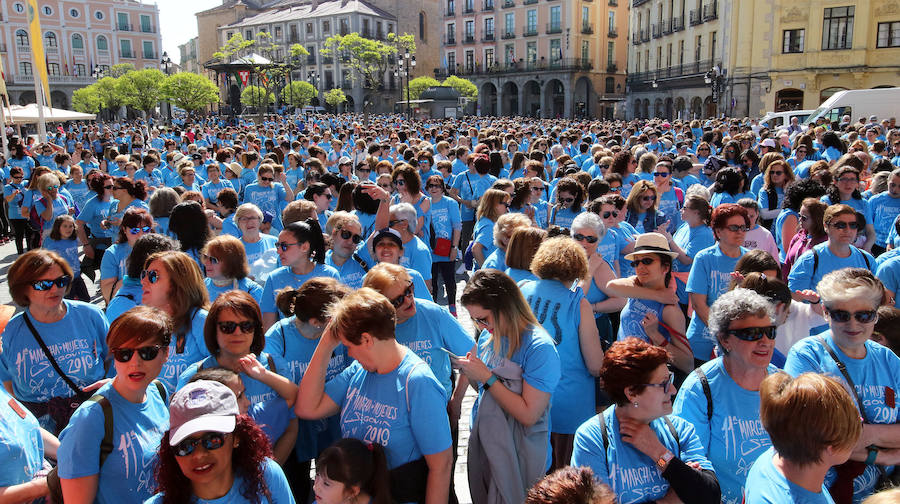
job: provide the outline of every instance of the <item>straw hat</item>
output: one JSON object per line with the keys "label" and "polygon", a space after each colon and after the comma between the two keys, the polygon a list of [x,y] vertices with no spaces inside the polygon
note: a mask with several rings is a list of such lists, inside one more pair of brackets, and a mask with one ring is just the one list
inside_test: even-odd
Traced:
{"label": "straw hat", "polygon": [[632,261],[637,255],[644,255],[652,253],[666,255],[674,259],[679,254],[670,250],[667,238],[659,233],[645,233],[638,236],[635,242],[635,246],[633,252],[625,256],[625,260]]}

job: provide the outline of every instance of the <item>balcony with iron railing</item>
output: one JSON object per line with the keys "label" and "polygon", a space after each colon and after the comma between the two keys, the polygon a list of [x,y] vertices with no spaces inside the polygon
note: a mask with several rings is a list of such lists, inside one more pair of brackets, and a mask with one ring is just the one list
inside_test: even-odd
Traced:
{"label": "balcony with iron railing", "polygon": [[475,12],[474,6],[474,2],[469,4],[465,4],[463,8],[463,13],[466,14],[471,14]]}
{"label": "balcony with iron railing", "polygon": [[495,10],[494,9],[494,0],[484,0],[482,7],[482,11],[486,12]]}
{"label": "balcony with iron railing", "polygon": [[7,53],[7,44],[4,42],[0,42],[0,53]]}
{"label": "balcony with iron railing", "polygon": [[581,32],[582,34],[586,34],[588,35],[593,34],[593,25],[590,23],[582,23]]}
{"label": "balcony with iron railing", "polygon": [[606,72],[609,73],[616,73],[618,70],[617,64],[614,62],[609,62],[607,63]]}
{"label": "balcony with iron railing", "polygon": [[607,32],[608,38],[617,38],[618,34],[618,33],[615,27],[608,27],[608,31]]}
{"label": "balcony with iron railing", "polygon": [[712,2],[708,3],[703,6],[703,21],[709,21],[714,20],[718,18],[718,0],[713,0]]}
{"label": "balcony with iron railing", "polygon": [[141,29],[139,30],[143,33],[155,33],[158,31],[157,30],[156,26],[151,25],[147,25],[141,24]]}
{"label": "balcony with iron railing", "polygon": [[306,64],[311,65],[315,65],[316,63],[316,56],[313,54],[308,54],[306,60]]}
{"label": "balcony with iron railing", "polygon": [[445,17],[449,18],[454,17],[455,17],[455,7],[447,7],[444,13]]}
{"label": "balcony with iron railing", "polygon": [[159,56],[156,52],[152,51],[144,51],[142,55],[143,59],[155,59]]}
{"label": "balcony with iron railing", "polygon": [[628,73],[628,83],[636,85],[669,79],[693,77],[702,77],[713,65],[713,60],[702,60],[658,69],[649,71]]}
{"label": "balcony with iron railing", "polygon": [[641,32],[641,42],[646,42],[650,41],[651,37],[651,32],[649,27],[646,29],[642,29]]}
{"label": "balcony with iron railing", "polygon": [[504,0],[502,4],[502,8],[511,8],[515,7],[516,4],[515,4],[514,0]]}
{"label": "balcony with iron railing", "polygon": [[561,23],[548,23],[546,26],[546,34],[555,34],[562,33]]}
{"label": "balcony with iron railing", "polygon": [[121,58],[134,59],[135,57],[135,53],[130,51],[120,51],[119,56]]}
{"label": "balcony with iron railing", "polygon": [[617,7],[618,5],[618,0],[608,0],[608,6]]}
{"label": "balcony with iron railing", "polygon": [[633,0],[632,3],[632,7],[637,7],[646,3],[650,1],[651,0]]}
{"label": "balcony with iron railing", "polygon": [[538,35],[538,31],[536,27],[537,26],[528,27],[527,25],[523,30],[523,36],[528,37],[532,36],[536,36]]}
{"label": "balcony with iron railing", "polygon": [[682,16],[672,18],[671,22],[672,28],[672,32],[683,31],[685,27],[684,22],[684,17]]}
{"label": "balcony with iron railing", "polygon": [[134,28],[132,24],[124,23],[116,23],[116,29],[119,31],[134,31]]}
{"label": "balcony with iron railing", "polygon": [[475,43],[475,38],[474,33],[468,33],[464,34],[462,39],[462,43],[467,44]]}
{"label": "balcony with iron railing", "polygon": [[444,37],[444,41],[443,42],[445,46],[453,46],[457,44],[455,36],[452,35],[448,35]]}
{"label": "balcony with iron railing", "polygon": [[501,38],[505,40],[512,39],[516,36],[514,31],[507,31],[502,34]]}
{"label": "balcony with iron railing", "polygon": [[661,37],[661,32],[659,24],[653,24],[651,29],[652,31],[652,39],[656,39]]}
{"label": "balcony with iron railing", "polygon": [[481,37],[482,42],[494,42],[495,40],[495,36],[494,32],[486,32],[482,34],[482,39]]}
{"label": "balcony with iron railing", "polygon": [[695,26],[703,22],[702,15],[702,8],[698,8],[696,9],[691,9],[689,12],[689,26]]}
{"label": "balcony with iron railing", "polygon": [[[50,83],[63,84],[90,84],[97,81],[96,79],[90,76],[75,76],[53,75],[48,75],[48,80]],[[13,74],[11,75],[7,75],[7,83],[12,84],[19,84],[34,83],[34,76],[31,74]]]}
{"label": "balcony with iron railing", "polygon": [[639,31],[633,33],[631,38],[633,45],[639,45],[641,42],[640,35]]}
{"label": "balcony with iron railing", "polygon": [[552,61],[543,58],[539,61],[532,61],[528,62],[521,60],[508,64],[496,63],[489,65],[479,64],[467,65],[457,64],[456,69],[440,68],[433,69],[435,76],[441,79],[450,75],[494,75],[524,72],[544,71],[567,72],[589,71],[593,69],[592,63],[588,60],[580,58],[564,58]]}
{"label": "balcony with iron railing", "polygon": [[667,35],[671,33],[672,31],[672,21],[671,19],[667,19],[665,20],[664,20],[660,23],[661,35]]}
{"label": "balcony with iron railing", "polygon": [[323,56],[321,59],[321,63],[327,65],[333,64],[333,57],[329,56]]}
{"label": "balcony with iron railing", "polygon": [[532,5],[538,3],[538,0],[523,0],[523,5]]}

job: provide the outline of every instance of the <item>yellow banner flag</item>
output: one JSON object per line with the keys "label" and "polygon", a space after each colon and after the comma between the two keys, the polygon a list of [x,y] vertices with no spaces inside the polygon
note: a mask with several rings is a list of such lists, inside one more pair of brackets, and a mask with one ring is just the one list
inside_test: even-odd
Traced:
{"label": "yellow banner flag", "polygon": [[51,103],[49,97],[50,92],[49,88],[47,64],[43,44],[43,35],[40,25],[37,0],[28,0],[28,4],[27,15],[28,19],[31,43],[33,65],[33,69],[41,79],[44,102],[48,107]]}

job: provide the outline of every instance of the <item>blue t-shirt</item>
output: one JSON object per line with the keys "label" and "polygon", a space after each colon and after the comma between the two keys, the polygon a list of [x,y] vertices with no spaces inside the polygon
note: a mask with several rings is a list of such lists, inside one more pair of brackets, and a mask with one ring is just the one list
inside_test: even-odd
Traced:
{"label": "blue t-shirt", "polygon": [[323,264],[316,264],[309,274],[299,275],[293,273],[290,267],[281,267],[276,269],[268,276],[263,290],[262,301],[260,305],[262,313],[278,313],[275,300],[277,292],[287,287],[298,288],[304,284],[308,279],[318,277],[329,277],[340,280],[340,275],[336,269],[330,266]]}
{"label": "blue t-shirt", "polygon": [[126,275],[122,279],[121,286],[107,306],[106,311],[107,320],[113,321],[128,310],[142,303],[142,295],[143,289],[139,278],[132,278]]}
{"label": "blue t-shirt", "polygon": [[496,248],[493,237],[493,229],[495,223],[486,217],[481,217],[476,223],[474,229],[473,241],[482,245],[484,258],[487,258]]}
{"label": "blue t-shirt", "polygon": [[426,280],[430,280],[432,276],[431,272],[432,266],[432,258],[430,248],[419,238],[413,235],[413,238],[403,246],[403,254],[400,259],[400,265],[418,272]]}
{"label": "blue t-shirt", "polygon": [[433,373],[446,390],[448,401],[452,392],[451,368],[450,357],[440,348],[444,348],[459,356],[463,356],[475,347],[475,340],[456,319],[444,308],[431,301],[415,299],[416,314],[405,322],[396,324],[395,332],[396,340],[413,351],[431,367]]}
{"label": "blue t-shirt", "polygon": [[[319,340],[307,338],[297,329],[295,315],[276,322],[266,333],[266,353],[280,356],[286,363],[292,380],[299,384],[307,369]],[[313,459],[340,437],[339,415],[335,415],[323,419],[313,420],[299,420],[298,431],[294,452],[298,461],[305,461]],[[346,354],[346,348],[341,345],[333,353],[326,372],[326,381],[330,380],[349,365],[349,359]]]}
{"label": "blue t-shirt", "polygon": [[[266,485],[271,494],[270,504],[296,504],[287,480],[280,465],[272,459],[266,459],[264,463],[263,474]],[[194,497],[190,500],[194,504],[252,504],[242,494],[244,483],[244,477],[236,473],[233,485],[226,495],[217,499],[207,500]],[[164,496],[160,493],[144,501],[144,504],[162,504]]]}
{"label": "blue t-shirt", "polygon": [[[820,280],[829,272],[848,267],[855,267],[867,269],[875,268],[875,260],[870,253],[852,246],[850,248],[850,255],[846,259],[834,255],[828,246],[828,241],[813,246],[813,250],[807,250],[795,261],[788,277],[788,285],[791,291],[810,289],[815,291]],[[816,255],[818,255],[818,265],[816,266]]]}
{"label": "blue t-shirt", "polygon": [[680,211],[683,204],[679,200],[676,192],[674,188],[671,188],[670,190],[660,195],[658,205],[659,212],[665,215],[665,217],[670,223],[667,229],[671,234],[676,231],[681,224],[681,215]]}
{"label": "blue t-shirt", "polygon": [[507,267],[505,258],[506,256],[506,251],[498,247],[485,259],[485,263],[481,266],[481,269],[496,269],[502,271]]}
{"label": "blue t-shirt", "polygon": [[84,178],[80,184],[76,184],[72,181],[69,181],[64,187],[72,196],[76,205],[79,209],[84,208],[86,203],[95,193],[92,192],[88,186]]}
{"label": "blue t-shirt", "polygon": [[[346,285],[353,289],[357,289],[362,287],[363,281],[366,271],[358,261],[352,257],[348,258],[341,266],[337,266],[333,259],[333,249],[326,252],[325,264],[334,268],[338,271],[341,281]],[[375,265],[363,259],[367,264],[367,268]]]}
{"label": "blue t-shirt", "polygon": [[[702,224],[692,228],[686,223],[682,223],[673,235],[673,240],[687,255],[693,259],[699,251],[714,245],[716,241],[712,229],[708,226]],[[688,296],[686,290],[686,283],[675,276],[676,284],[676,292],[679,298],[679,303],[688,304]],[[673,268],[675,272],[690,272],[691,265],[681,263],[678,259],[673,259]]]}
{"label": "blue t-shirt", "polygon": [[[289,421],[294,415],[284,399],[273,389],[264,383],[249,377],[244,373],[240,373],[240,377],[245,387],[244,395],[250,401],[249,415],[263,431],[274,446],[285,430]],[[289,374],[290,368],[280,356],[268,354],[263,352],[256,358],[263,368],[285,377],[294,382],[295,378]],[[220,367],[216,357],[210,356],[188,367],[181,373],[178,379],[177,389],[182,389],[199,370]],[[274,370],[269,366],[274,363]]]}
{"label": "blue t-shirt", "polygon": [[133,178],[134,182],[142,180],[146,181],[147,185],[152,188],[157,188],[165,186],[165,179],[162,172],[158,167],[149,172],[145,169],[141,169],[136,172]]}
{"label": "blue t-shirt", "polygon": [[28,313],[29,318],[61,368],[80,387],[85,387],[103,378],[105,360],[107,355],[106,340],[109,325],[101,309],[94,305],[78,301],[63,300],[67,312],[61,320],[48,324],[37,321],[27,310],[12,317],[2,333],[2,352],[0,356],[0,382],[12,381],[14,396],[23,401],[44,403],[53,397],[74,395],[72,391],[52,367],[24,321],[24,313]]}
{"label": "blue t-shirt", "polygon": [[886,247],[887,238],[895,220],[900,213],[900,198],[895,198],[890,196],[889,192],[885,191],[871,197],[868,202],[867,213],[865,214],[866,222],[873,225],[876,233],[876,244],[882,247]]}
{"label": "blue t-shirt", "polygon": [[[705,454],[716,470],[722,495],[722,502],[726,504],[741,504],[745,480],[751,466],[757,457],[771,446],[771,441],[760,420],[759,407],[760,401],[759,392],[744,389],[734,381],[725,368],[723,360],[719,357],[700,366],[707,378],[713,403],[712,419],[709,418],[707,399],[697,372],[691,373],[681,386],[673,406],[673,414],[691,423],[705,449]],[[769,374],[779,371],[771,364],[768,369]]]}
{"label": "blue t-shirt", "polygon": [[[738,261],[747,251],[741,246],[739,257],[734,258],[726,256],[721,250],[720,246],[716,244],[698,252],[694,259],[688,279],[686,290],[689,293],[705,294],[707,296],[706,305],[711,306],[719,296],[726,292],[731,281],[731,275]],[[714,338],[710,335],[706,326],[695,313],[690,322],[687,332],[688,339],[696,359],[705,361],[710,359],[714,345]]]}
{"label": "blue t-shirt", "polygon": [[104,201],[96,196],[93,196],[85,203],[77,217],[77,220],[82,221],[89,226],[93,236],[103,238],[115,238],[118,228],[112,227],[104,230],[101,226],[101,222],[109,217],[115,208],[113,204],[116,200]]}
{"label": "blue t-shirt", "polygon": [[207,289],[209,299],[212,304],[220,295],[231,290],[241,290],[248,293],[259,303],[262,298],[263,289],[260,285],[246,277],[239,280],[235,279],[222,287],[216,286],[209,277],[203,279]]}
{"label": "blue t-shirt", "polygon": [[357,360],[326,384],[325,393],[341,408],[340,421],[342,436],[359,439],[366,442],[379,443],[384,446],[389,468],[394,468],[427,455],[439,453],[451,447],[449,420],[446,413],[446,400],[444,388],[434,376],[429,366],[411,351],[407,351],[397,368],[387,373],[381,374],[367,372]]}
{"label": "blue t-shirt", "polygon": [[[490,174],[478,175],[473,171],[467,170],[455,176],[450,186],[459,192],[459,197],[464,200],[478,200],[493,184],[498,179]],[[465,205],[460,205],[461,221],[470,221],[475,220],[475,210]]]}
{"label": "blue t-shirt", "polygon": [[100,467],[100,446],[104,436],[104,414],[100,404],[92,401],[85,402],[74,413],[68,425],[60,435],[60,446],[58,452],[58,471],[61,478],[72,479],[95,475],[100,475],[95,502],[114,504],[139,501],[149,498],[155,491],[156,482],[154,476],[158,448],[162,437],[169,427],[169,411],[166,403],[154,384],[148,386],[144,401],[137,405],[122,397],[115,389],[112,383],[107,383],[96,392],[107,398],[112,408],[114,448]]}
{"label": "blue t-shirt", "polygon": [[594,379],[588,370],[581,352],[579,329],[581,321],[580,303],[584,295],[581,289],[570,290],[558,280],[541,280],[525,282],[519,288],[540,323],[556,344],[562,367],[562,376],[552,398],[551,419],[551,428],[554,433],[573,434],[579,425],[596,413],[594,387]]}
{"label": "blue t-shirt", "polygon": [[216,204],[218,195],[220,191],[227,188],[230,189],[234,189],[233,184],[229,181],[221,178],[218,183],[208,182],[201,187],[203,197],[210,200],[212,203]]}
{"label": "blue t-shirt", "polygon": [[[571,465],[590,467],[599,481],[611,487],[620,503],[638,503],[658,500],[666,494],[670,486],[652,459],[621,439],[618,422],[614,406],[583,423],[578,429],[575,436]],[[697,462],[702,469],[713,471],[713,467],[704,455],[704,449],[692,425],[681,418],[668,416],[678,435],[678,440],[673,436],[663,417],[651,421],[649,426],[661,443],[678,458],[686,463]],[[608,435],[608,445],[604,447],[601,422],[605,422]]]}
{"label": "blue t-shirt", "polygon": [[628,246],[630,241],[625,232],[618,228],[609,228],[600,240],[597,248],[597,252],[604,259],[612,265],[618,260],[621,250]]}
{"label": "blue t-shirt", "polygon": [[[900,390],[900,358],[889,349],[870,340],[865,342],[866,357],[858,359],[848,357],[834,341],[831,331],[827,330],[818,336],[807,337],[794,344],[789,352],[783,369],[792,376],[797,376],[805,372],[812,372],[830,375],[850,389],[837,365],[819,340],[819,336],[823,337],[827,343],[846,367],[847,372],[855,386],[856,392],[863,404],[869,422],[875,424],[897,424],[900,409],[894,399],[897,390]],[[854,480],[854,503],[859,501],[872,493],[879,476],[879,472],[874,465],[869,465],[863,473]]]}
{"label": "blue t-shirt", "polygon": [[[636,337],[652,344],[641,323],[645,315],[652,312],[656,315],[658,320],[663,321],[663,314],[664,304],[648,299],[628,298],[627,302],[620,314],[620,322],[617,336],[617,340],[621,341],[629,337]],[[670,334],[666,329],[660,326],[659,331],[668,341],[671,339]]]}
{"label": "blue t-shirt", "polygon": [[811,492],[790,481],[773,465],[774,448],[769,448],[758,457],[750,469],[746,481],[746,488],[743,503],[748,504],[835,504],[824,483],[819,493]]}
{"label": "blue t-shirt", "polygon": [[570,207],[568,208],[562,208],[556,211],[551,211],[551,215],[549,224],[566,228],[570,228],[575,217],[576,217],[581,213],[585,211],[583,207],[577,213]]}
{"label": "blue t-shirt", "polygon": [[0,386],[0,444],[4,449],[0,454],[0,487],[7,487],[29,482],[42,467],[44,454],[44,446],[39,424],[37,420],[29,410],[10,395],[4,387]]}
{"label": "blue t-shirt", "polygon": [[[847,200],[842,200],[838,203],[848,205],[864,216],[868,216],[868,200],[861,198],[859,199],[851,198]],[[833,202],[829,195],[825,195],[820,200],[828,205],[838,204]],[[890,231],[894,230],[893,224]]]}
{"label": "blue t-shirt", "polygon": [[779,263],[783,263],[786,258],[786,246],[790,244],[783,243],[782,232],[782,228],[786,220],[790,217],[797,219],[799,219],[799,212],[786,208],[781,210],[781,211],[776,218],[773,231],[773,237],[779,249]]}
{"label": "blue t-shirt", "polygon": [[723,204],[729,203],[736,204],[738,200],[745,198],[750,198],[756,200],[756,197],[753,193],[745,192],[734,195],[724,192],[719,193],[713,193],[710,201],[710,205],[715,208]]}
{"label": "blue t-shirt", "polygon": [[61,256],[73,268],[73,278],[77,279],[80,275],[79,245],[77,240],[74,238],[71,239],[57,240],[47,237],[42,241],[41,248],[55,252]]}
{"label": "blue t-shirt", "polygon": [[[457,202],[448,197],[442,197],[439,201],[431,200],[431,225],[436,239],[443,239],[452,240],[453,231],[461,229],[461,221],[459,205]],[[432,251],[432,262],[445,262],[455,258],[450,258],[446,256],[439,256]]]}
{"label": "blue t-shirt", "polygon": [[100,267],[100,279],[115,278],[120,279],[126,277],[127,267],[126,263],[132,248],[126,241],[121,243],[115,243],[108,247],[103,256]]}
{"label": "blue t-shirt", "polygon": [[205,343],[203,331],[207,315],[207,311],[203,309],[195,309],[191,317],[190,326],[185,334],[183,351],[179,354],[177,346],[177,334],[173,334],[169,347],[169,356],[160,373],[158,379],[163,382],[168,390],[176,390],[179,377],[189,366],[204,359],[210,355]]}
{"label": "blue t-shirt", "polygon": [[[57,216],[67,214],[69,209],[70,203],[62,194],[58,194],[56,199],[51,202],[46,202],[52,205],[52,218],[45,220],[41,218],[44,223],[44,231],[48,232]],[[34,195],[38,197],[34,203],[34,209],[38,215],[42,214],[47,208],[45,203],[45,199],[36,193]]]}
{"label": "blue t-shirt", "polygon": [[261,258],[267,251],[276,249],[277,237],[260,232],[258,241],[254,243],[250,243],[241,238],[241,241],[244,246],[247,257],[248,265],[252,265],[256,261]]}
{"label": "blue t-shirt", "polygon": [[249,184],[244,189],[243,203],[253,203],[263,211],[271,213],[274,217],[272,224],[272,228],[280,231],[283,227],[281,219],[281,212],[285,205],[287,204],[285,200],[286,194],[284,187],[279,183],[275,182],[271,187],[263,187],[256,183]]}

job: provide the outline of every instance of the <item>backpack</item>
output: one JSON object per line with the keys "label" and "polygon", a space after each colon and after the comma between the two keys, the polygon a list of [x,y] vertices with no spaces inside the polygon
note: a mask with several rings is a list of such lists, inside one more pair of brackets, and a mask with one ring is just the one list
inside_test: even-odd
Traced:
{"label": "backpack", "polygon": [[[605,415],[606,411],[609,411],[612,407],[599,414],[604,457],[606,460],[606,453],[609,443],[609,438],[606,424]],[[663,417],[663,418],[669,431],[675,440],[678,448],[678,453],[676,456],[681,453],[680,437],[677,431],[667,415]]]}
{"label": "backpack", "polygon": [[[814,258],[814,266],[813,271],[811,277],[815,278],[819,263],[819,257],[818,252],[815,248],[811,248]],[[866,264],[867,269],[871,270],[871,265],[869,260],[865,253],[861,251],[860,252]],[[851,256],[854,249],[859,250],[855,246],[851,245]]]}

